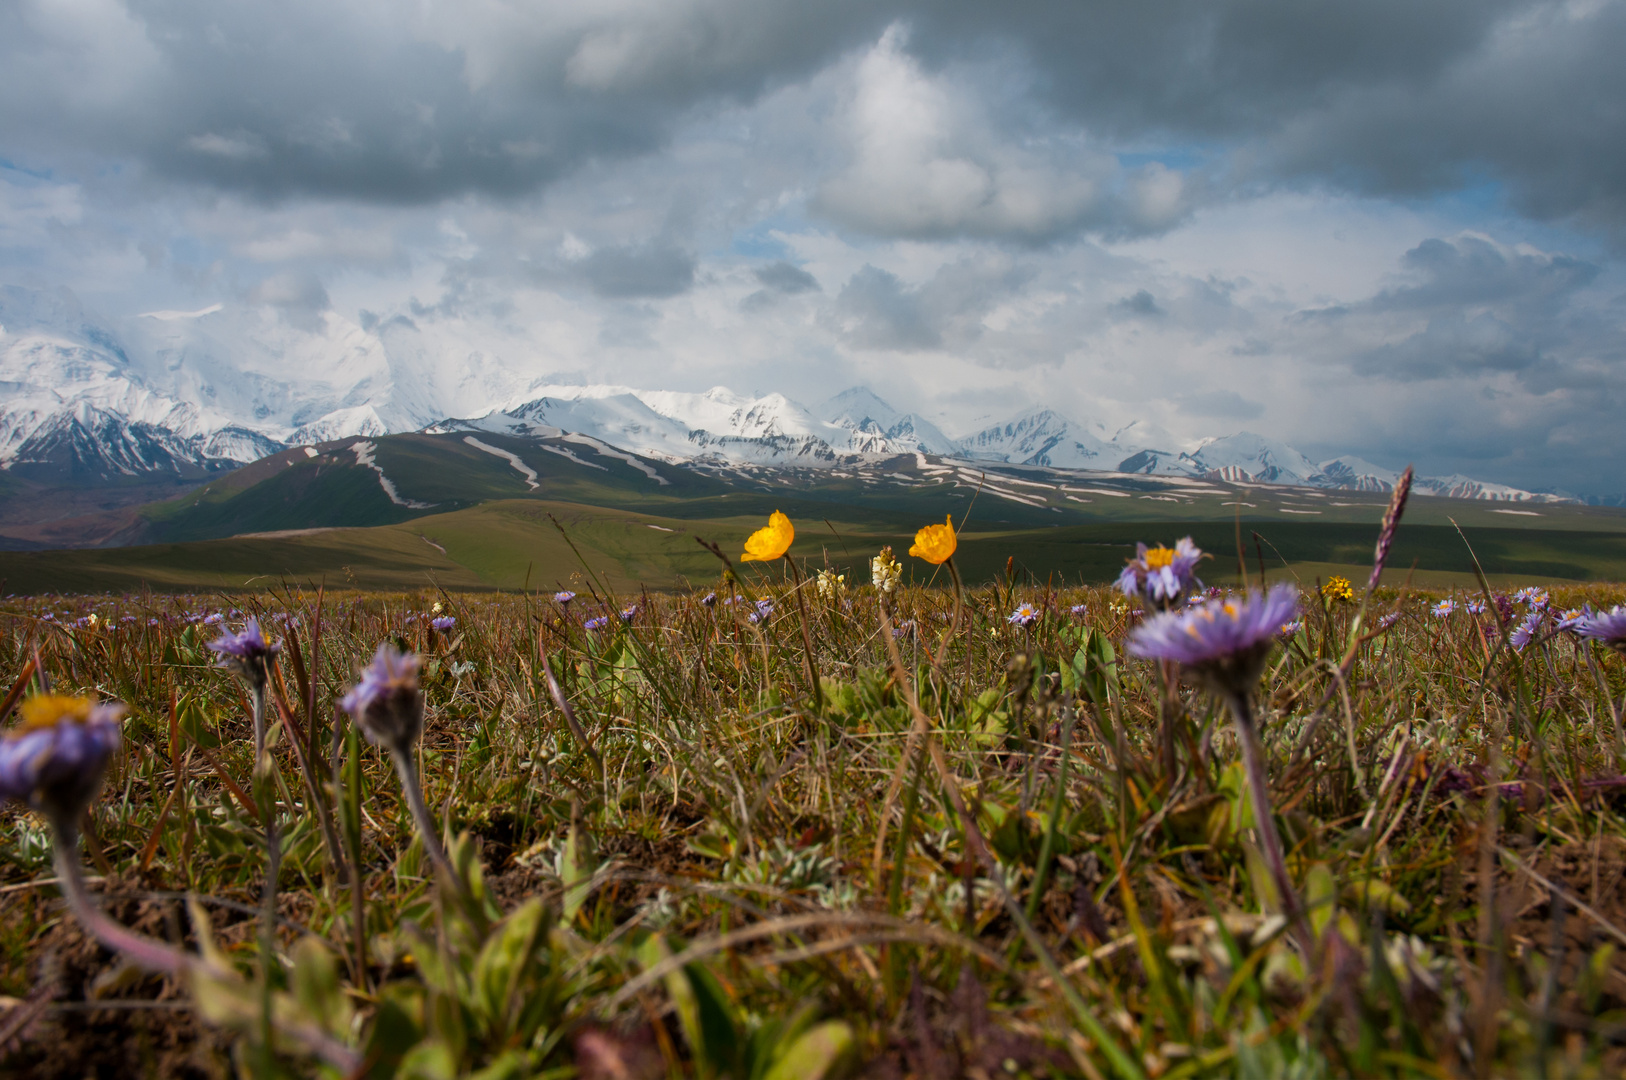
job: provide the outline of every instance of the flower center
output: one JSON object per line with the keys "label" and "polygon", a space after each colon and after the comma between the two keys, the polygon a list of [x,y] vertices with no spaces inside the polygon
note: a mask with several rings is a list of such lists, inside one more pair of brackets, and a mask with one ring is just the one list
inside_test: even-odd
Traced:
{"label": "flower center", "polygon": [[1163,546],[1147,549],[1144,558],[1145,563],[1148,569],[1156,570],[1170,566],[1176,554],[1174,550]]}
{"label": "flower center", "polygon": [[18,706],[21,717],[20,729],[29,730],[54,727],[63,722],[87,723],[93,703],[86,698],[65,695],[39,694],[25,700]]}

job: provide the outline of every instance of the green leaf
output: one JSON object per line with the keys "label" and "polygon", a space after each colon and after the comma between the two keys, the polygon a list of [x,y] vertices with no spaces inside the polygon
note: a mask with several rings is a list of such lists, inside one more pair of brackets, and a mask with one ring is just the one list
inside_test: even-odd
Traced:
{"label": "green leaf", "polygon": [[333,956],[320,940],[312,936],[301,936],[292,949],[291,989],[294,999],[312,1022],[330,1032],[341,1032],[348,1027],[351,1010],[347,999],[341,991],[337,965]]}
{"label": "green leaf", "polygon": [[691,963],[683,970],[693,990],[702,1044],[701,1052],[714,1071],[737,1074],[744,1047],[739,1024],[726,991],[710,970],[698,963]]}
{"label": "green leaf", "polygon": [[566,923],[572,922],[583,905],[589,893],[586,883],[592,878],[596,865],[590,838],[582,827],[573,826],[570,830],[560,864],[561,881],[564,887],[563,916]]}
{"label": "green leaf", "polygon": [[487,940],[474,964],[473,982],[478,1008],[492,1032],[504,1030],[512,1010],[519,1002],[518,988],[526,967],[532,959],[545,930],[546,911],[540,899],[533,898],[523,904],[504,920]]}
{"label": "green leaf", "polygon": [[850,1052],[854,1042],[851,1027],[840,1021],[829,1021],[818,1025],[799,1037],[779,1058],[762,1080],[822,1080],[838,1062]]}

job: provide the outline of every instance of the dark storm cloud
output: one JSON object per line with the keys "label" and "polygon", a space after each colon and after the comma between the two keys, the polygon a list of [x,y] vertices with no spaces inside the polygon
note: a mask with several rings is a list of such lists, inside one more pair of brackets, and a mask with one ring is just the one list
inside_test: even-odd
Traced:
{"label": "dark storm cloud", "polygon": [[[1034,116],[1021,136],[1068,173],[1069,150],[1044,146],[1046,134],[1084,134],[1116,146],[1201,148],[1207,186],[1305,179],[1379,195],[1428,193],[1488,182],[1501,185],[1523,212],[1540,216],[1580,215],[1626,227],[1626,5],[1527,0],[1361,0],[1311,5],[1297,0],[1013,0],[1005,4],[916,0],[785,2],[681,0],[613,5],[505,5],[217,4],[191,0],[97,0],[73,6],[22,0],[0,7],[0,147],[55,162],[131,159],[154,173],[267,196],[322,195],[386,202],[432,201],[467,191],[505,196],[538,189],[589,162],[657,150],[697,107],[745,100],[806,77],[900,22],[909,28],[906,48],[932,73],[967,79],[967,64],[1006,63],[1021,85],[987,72],[964,92],[988,101],[996,125]],[[968,151],[954,159],[987,174],[954,180],[953,202],[907,221],[894,214],[868,224],[883,235],[1007,235],[1031,242],[1080,228],[1106,231],[1167,228],[1184,204],[1153,200],[1157,212],[1138,220],[1133,189],[1121,204],[1059,185],[1045,164]],[[837,187],[823,193],[848,221],[862,208]]]}
{"label": "dark storm cloud", "polygon": [[817,63],[880,32],[885,16],[838,0],[817,5],[760,5],[742,0],[697,0],[609,9],[425,4],[416,9],[292,0],[288,3],[223,5],[192,0],[101,0],[71,9],[42,0],[0,5],[0,138],[14,152],[133,157],[160,174],[273,197],[310,194],[395,202],[428,201],[468,191],[505,195],[532,190],[589,161],[653,150],[664,142],[674,121],[699,101],[752,98],[765,87],[807,74]]}

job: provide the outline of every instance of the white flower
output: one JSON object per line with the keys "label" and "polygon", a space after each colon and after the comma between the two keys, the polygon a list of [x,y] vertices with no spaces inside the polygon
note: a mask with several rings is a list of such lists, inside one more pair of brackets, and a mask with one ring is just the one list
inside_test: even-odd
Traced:
{"label": "white flower", "polygon": [[887,547],[871,560],[872,579],[877,589],[884,594],[891,594],[898,586],[901,576],[901,566],[892,554],[891,548]]}
{"label": "white flower", "polygon": [[844,574],[835,574],[831,569],[820,570],[815,582],[819,596],[826,601],[833,601],[846,591]]}

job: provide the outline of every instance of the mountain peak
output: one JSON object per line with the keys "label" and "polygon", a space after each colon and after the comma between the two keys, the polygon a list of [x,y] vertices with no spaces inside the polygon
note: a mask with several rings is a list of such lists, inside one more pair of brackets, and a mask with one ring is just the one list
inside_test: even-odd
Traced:
{"label": "mountain peak", "polygon": [[867,386],[860,385],[851,387],[825,401],[814,410],[814,415],[825,421],[845,427],[860,428],[868,421],[872,421],[879,429],[886,429],[896,422],[900,415],[896,409],[880,398]]}

